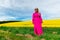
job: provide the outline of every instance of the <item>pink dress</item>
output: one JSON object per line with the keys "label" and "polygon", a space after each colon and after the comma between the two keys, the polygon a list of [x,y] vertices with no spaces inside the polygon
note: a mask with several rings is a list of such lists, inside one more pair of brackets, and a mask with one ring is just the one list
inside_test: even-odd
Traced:
{"label": "pink dress", "polygon": [[34,25],[34,34],[39,36],[43,34],[42,26],[42,22],[41,13],[35,12],[34,14],[33,12],[32,18],[32,22]]}

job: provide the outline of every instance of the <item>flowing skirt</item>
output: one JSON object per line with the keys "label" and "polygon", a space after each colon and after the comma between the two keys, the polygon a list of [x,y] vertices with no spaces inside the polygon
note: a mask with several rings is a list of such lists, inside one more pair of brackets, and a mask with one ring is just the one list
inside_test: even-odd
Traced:
{"label": "flowing skirt", "polygon": [[39,36],[43,34],[42,25],[42,23],[37,23],[35,24],[34,25],[34,34]]}

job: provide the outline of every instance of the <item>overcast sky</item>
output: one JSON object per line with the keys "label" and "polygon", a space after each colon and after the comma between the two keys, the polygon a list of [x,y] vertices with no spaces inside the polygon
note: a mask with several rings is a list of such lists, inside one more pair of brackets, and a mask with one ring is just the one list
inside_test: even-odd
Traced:
{"label": "overcast sky", "polygon": [[9,20],[31,20],[34,9],[34,8],[38,7],[36,8],[39,8],[40,12],[41,12],[42,18],[47,20],[48,19],[55,19],[60,18],[60,0],[32,0],[34,1],[30,0],[0,0],[0,21]]}

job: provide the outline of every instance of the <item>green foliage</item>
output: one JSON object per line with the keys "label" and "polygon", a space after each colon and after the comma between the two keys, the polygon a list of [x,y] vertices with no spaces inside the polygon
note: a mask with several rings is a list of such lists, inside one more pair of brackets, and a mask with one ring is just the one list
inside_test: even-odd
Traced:
{"label": "green foliage", "polygon": [[21,21],[0,21],[0,24],[8,23],[13,22],[23,22]]}
{"label": "green foliage", "polygon": [[[34,30],[33,30],[33,27],[19,27],[19,28],[18,27],[4,27],[4,26],[2,26],[0,27],[0,40],[8,40],[8,39],[11,39],[11,40],[31,40],[31,38],[27,38],[27,37],[25,37],[25,34],[29,34],[32,35],[34,37],[34,39],[32,39],[32,40],[35,40],[36,39],[36,40],[45,39],[45,40],[60,40],[60,28],[46,28],[47,27],[43,28],[44,34],[39,37],[35,35],[35,36],[33,32]],[[17,36],[16,34],[23,34],[24,36]],[[6,38],[6,37],[8,37]],[[7,38],[9,38],[7,39]]]}

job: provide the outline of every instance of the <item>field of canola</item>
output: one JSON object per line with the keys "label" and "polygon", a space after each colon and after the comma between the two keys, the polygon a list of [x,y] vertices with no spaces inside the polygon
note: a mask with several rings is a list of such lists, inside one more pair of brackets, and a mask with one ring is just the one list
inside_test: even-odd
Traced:
{"label": "field of canola", "polygon": [[[32,21],[30,20],[26,21],[20,22],[12,22],[8,23],[0,24],[0,26],[4,26],[9,27],[7,26],[12,27],[33,27]],[[43,25],[42,23],[43,27],[60,27],[60,20],[43,20]]]}

